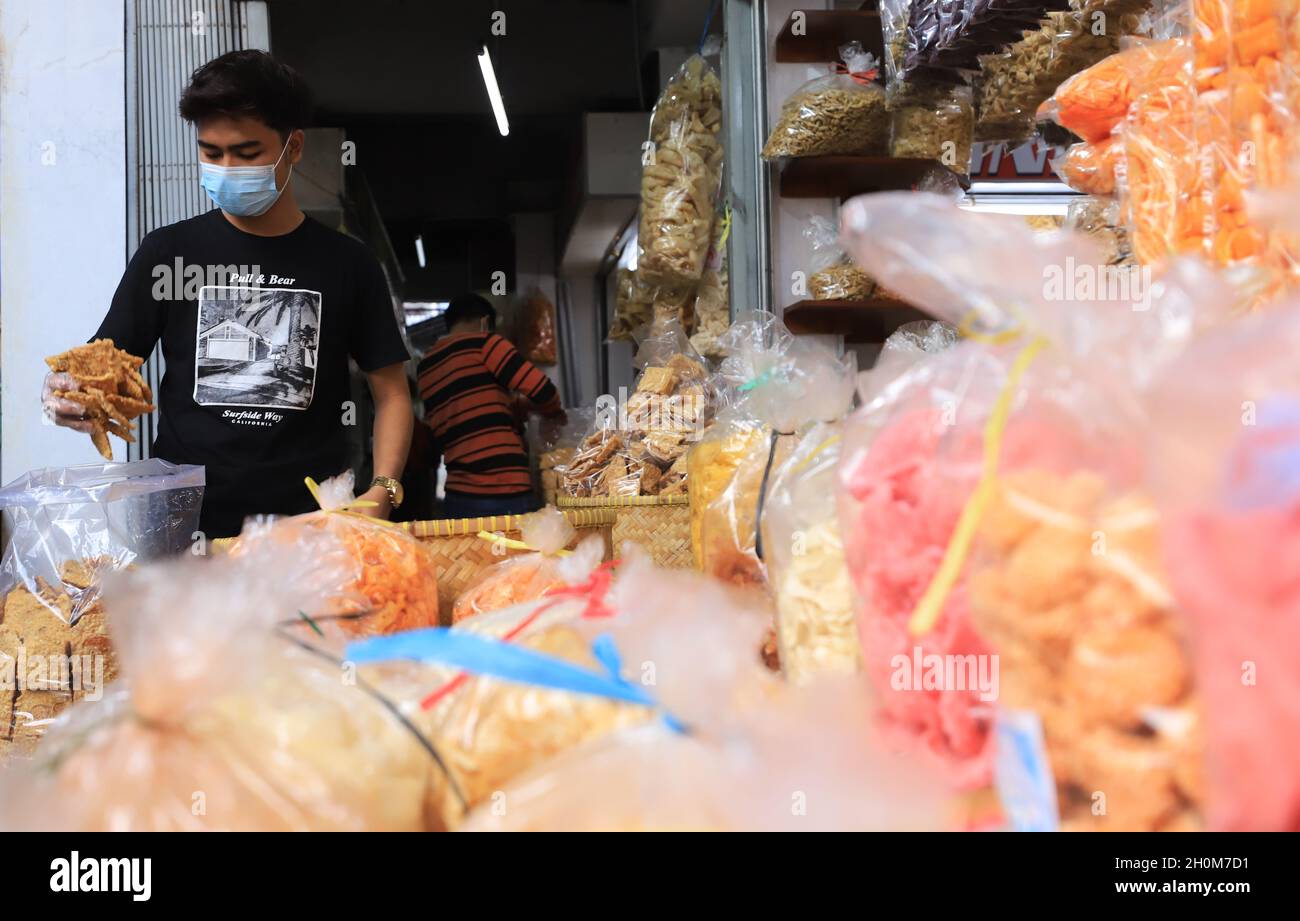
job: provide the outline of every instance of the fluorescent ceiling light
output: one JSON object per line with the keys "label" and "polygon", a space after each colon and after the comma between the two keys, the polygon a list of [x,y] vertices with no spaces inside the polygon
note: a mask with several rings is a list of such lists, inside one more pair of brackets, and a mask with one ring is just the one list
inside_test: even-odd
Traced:
{"label": "fluorescent ceiling light", "polygon": [[426,260],[422,237],[422,234],[417,234],[415,241],[416,252],[419,266],[422,268],[426,268]]}
{"label": "fluorescent ceiling light", "polygon": [[506,137],[510,131],[503,101],[486,44],[478,56],[478,60],[485,85],[498,126],[501,135]]}

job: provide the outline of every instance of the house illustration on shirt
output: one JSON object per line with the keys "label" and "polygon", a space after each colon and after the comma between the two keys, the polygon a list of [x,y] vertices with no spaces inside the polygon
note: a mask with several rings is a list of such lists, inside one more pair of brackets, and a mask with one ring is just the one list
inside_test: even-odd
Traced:
{"label": "house illustration on shirt", "polygon": [[197,354],[198,359],[249,361],[268,357],[273,346],[267,338],[228,317],[207,330],[200,332],[198,339]]}

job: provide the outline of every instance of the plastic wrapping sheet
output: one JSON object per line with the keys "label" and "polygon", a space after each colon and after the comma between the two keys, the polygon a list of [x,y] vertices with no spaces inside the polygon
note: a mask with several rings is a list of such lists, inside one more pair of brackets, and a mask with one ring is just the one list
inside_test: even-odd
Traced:
{"label": "plastic wrapping sheet", "polygon": [[763,158],[769,160],[781,157],[850,154],[883,154],[888,148],[889,120],[883,84],[878,81],[880,63],[856,41],[842,46],[839,51],[843,63],[839,73],[815,79],[804,84],[788,98],[762,152]]}
{"label": "plastic wrapping sheet", "polygon": [[[191,547],[198,531],[204,484],[204,468],[152,459],[146,461],[45,469],[29,472],[0,490],[0,509],[4,509],[10,541],[0,564],[0,593],[21,585],[60,619],[71,624],[99,597],[99,573],[144,560],[180,553]],[[68,565],[90,572],[65,580]]]}
{"label": "plastic wrapping sheet", "polygon": [[719,136],[721,125],[721,86],[717,74],[700,55],[689,57],[662,92],[651,117],[649,139],[651,146],[644,163],[641,190],[638,272],[642,279],[653,285],[690,285],[700,280],[708,250],[724,156]]}

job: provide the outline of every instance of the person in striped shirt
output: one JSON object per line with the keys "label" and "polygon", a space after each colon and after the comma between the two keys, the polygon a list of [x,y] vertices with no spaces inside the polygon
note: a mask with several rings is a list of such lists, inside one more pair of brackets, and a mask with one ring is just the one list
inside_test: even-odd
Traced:
{"label": "person in striped shirt", "polygon": [[547,376],[522,356],[506,339],[490,331],[496,312],[483,297],[468,292],[452,299],[445,314],[449,332],[432,346],[418,365],[419,388],[424,407],[424,420],[432,429],[436,449],[442,454],[447,470],[443,516],[453,518],[527,513],[539,506],[533,491],[528,456],[518,420],[517,406],[544,416],[553,424],[564,421],[558,390]]}

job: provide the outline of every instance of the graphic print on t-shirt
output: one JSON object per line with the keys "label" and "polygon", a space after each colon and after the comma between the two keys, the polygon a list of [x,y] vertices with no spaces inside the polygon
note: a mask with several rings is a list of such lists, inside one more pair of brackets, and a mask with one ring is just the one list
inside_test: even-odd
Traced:
{"label": "graphic print on t-shirt", "polygon": [[320,328],[321,293],[312,290],[205,286],[199,292],[194,399],[200,405],[248,406],[303,410],[310,406],[314,391]]}

